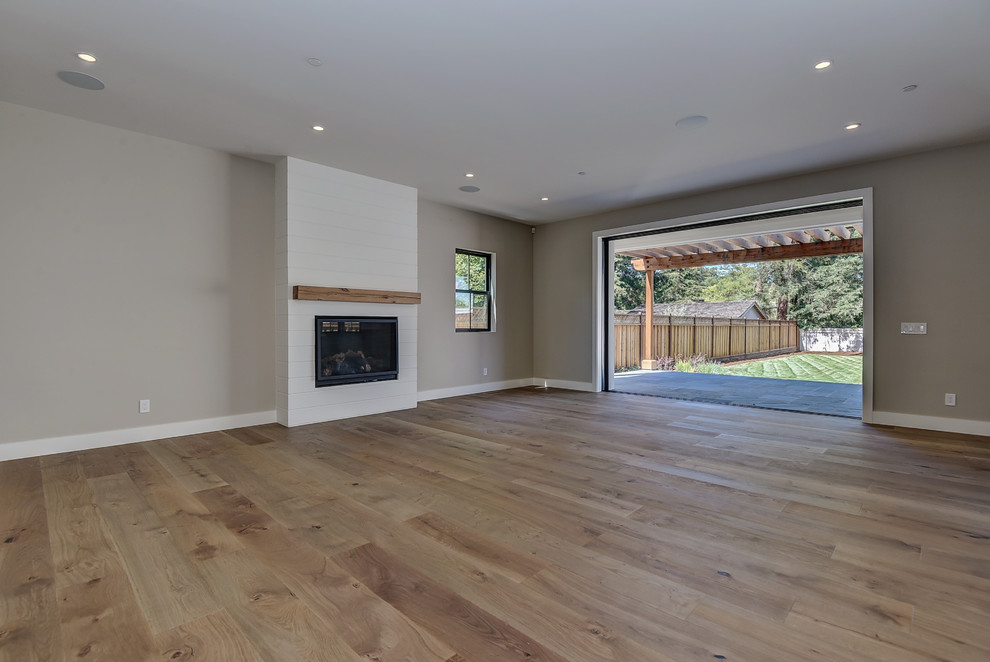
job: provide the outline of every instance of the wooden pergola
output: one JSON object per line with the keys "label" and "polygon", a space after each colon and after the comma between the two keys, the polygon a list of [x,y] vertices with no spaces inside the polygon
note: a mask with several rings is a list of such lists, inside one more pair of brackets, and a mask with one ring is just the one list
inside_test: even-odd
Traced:
{"label": "wooden pergola", "polygon": [[657,235],[657,246],[617,252],[617,255],[631,256],[633,268],[646,273],[646,302],[641,365],[642,369],[655,369],[657,361],[653,358],[652,324],[653,318],[654,273],[658,270],[733,264],[859,253],[863,253],[863,222],[839,222],[798,230],[743,235],[713,240],[666,244],[661,242],[663,235]]}

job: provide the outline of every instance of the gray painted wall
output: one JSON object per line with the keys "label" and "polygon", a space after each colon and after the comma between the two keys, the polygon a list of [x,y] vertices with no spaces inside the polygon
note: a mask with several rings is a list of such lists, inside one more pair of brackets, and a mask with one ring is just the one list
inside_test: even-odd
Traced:
{"label": "gray painted wall", "polygon": [[[205,149],[0,102],[0,443],[271,412],[275,404],[274,167]],[[990,420],[990,350],[984,341],[990,321],[984,286],[990,279],[990,264],[979,251],[990,239],[990,141],[688,197],[539,227],[534,237],[527,226],[424,201],[418,204],[419,288],[423,295],[418,327],[418,389],[421,395],[540,378],[591,384],[592,232],[602,229],[866,187],[874,188],[875,298],[875,410],[980,421]],[[495,334],[456,334],[452,326],[454,248],[496,252],[498,324]],[[928,321],[928,336],[901,336],[900,321]],[[137,414],[139,398],[152,399],[152,413]],[[944,391],[959,395],[955,409],[942,405]]]}
{"label": "gray painted wall", "polygon": [[[600,230],[855,189],[874,188],[874,251],[875,303],[874,410],[980,421],[990,421],[990,346],[985,342],[990,316],[985,288],[990,279],[990,262],[980,252],[990,241],[990,144],[985,142],[717,191],[538,227],[534,247],[534,373],[539,378],[591,383],[592,283],[592,233]],[[927,336],[902,336],[899,332],[900,321],[927,321],[930,329]],[[944,392],[958,393],[958,405],[952,409],[943,405]]]}
{"label": "gray painted wall", "polygon": [[[419,318],[419,345],[418,354],[419,388],[420,393],[471,385],[480,385],[531,378],[533,373],[532,237],[529,226],[422,200],[419,204],[419,284],[423,295]],[[496,253],[496,331],[492,333],[455,333],[454,328],[454,255],[457,248]],[[488,376],[481,374],[487,366]]]}
{"label": "gray painted wall", "polygon": [[[12,442],[254,413],[274,410],[275,310],[273,233],[274,167],[210,150],[0,102],[0,399],[0,444]],[[151,399],[151,413],[138,414],[138,399]]]}

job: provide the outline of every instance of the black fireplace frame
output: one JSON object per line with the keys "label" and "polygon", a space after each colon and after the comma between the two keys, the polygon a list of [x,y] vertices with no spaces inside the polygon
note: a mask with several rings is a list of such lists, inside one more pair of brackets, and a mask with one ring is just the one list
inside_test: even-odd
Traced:
{"label": "black fireplace frame", "polygon": [[[368,317],[317,315],[314,321],[314,353],[315,387],[319,388],[338,385],[397,380],[399,371],[398,317]],[[322,369],[320,351],[320,344],[321,326],[324,321],[365,323],[370,322],[389,324],[391,335],[390,341],[394,351],[394,369],[374,372],[342,375],[337,375],[326,377],[321,376]]]}

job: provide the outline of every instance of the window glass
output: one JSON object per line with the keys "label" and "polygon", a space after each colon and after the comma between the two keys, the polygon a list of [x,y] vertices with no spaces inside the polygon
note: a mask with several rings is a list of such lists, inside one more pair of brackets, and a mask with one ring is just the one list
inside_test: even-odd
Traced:
{"label": "window glass", "polygon": [[460,331],[490,331],[492,318],[492,254],[457,249],[455,255],[455,330]]}

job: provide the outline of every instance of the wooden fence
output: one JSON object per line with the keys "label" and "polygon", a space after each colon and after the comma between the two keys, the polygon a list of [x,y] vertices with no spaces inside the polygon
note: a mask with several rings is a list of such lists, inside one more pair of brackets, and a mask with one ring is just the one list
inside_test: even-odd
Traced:
{"label": "wooden fence", "polygon": [[[700,353],[711,359],[726,359],[737,360],[797,351],[800,344],[800,334],[796,322],[787,320],[737,319],[698,317],[653,316],[653,358],[681,355],[684,359]],[[644,316],[640,314],[616,315],[614,327],[614,368],[639,367],[642,358],[640,351]]]}

